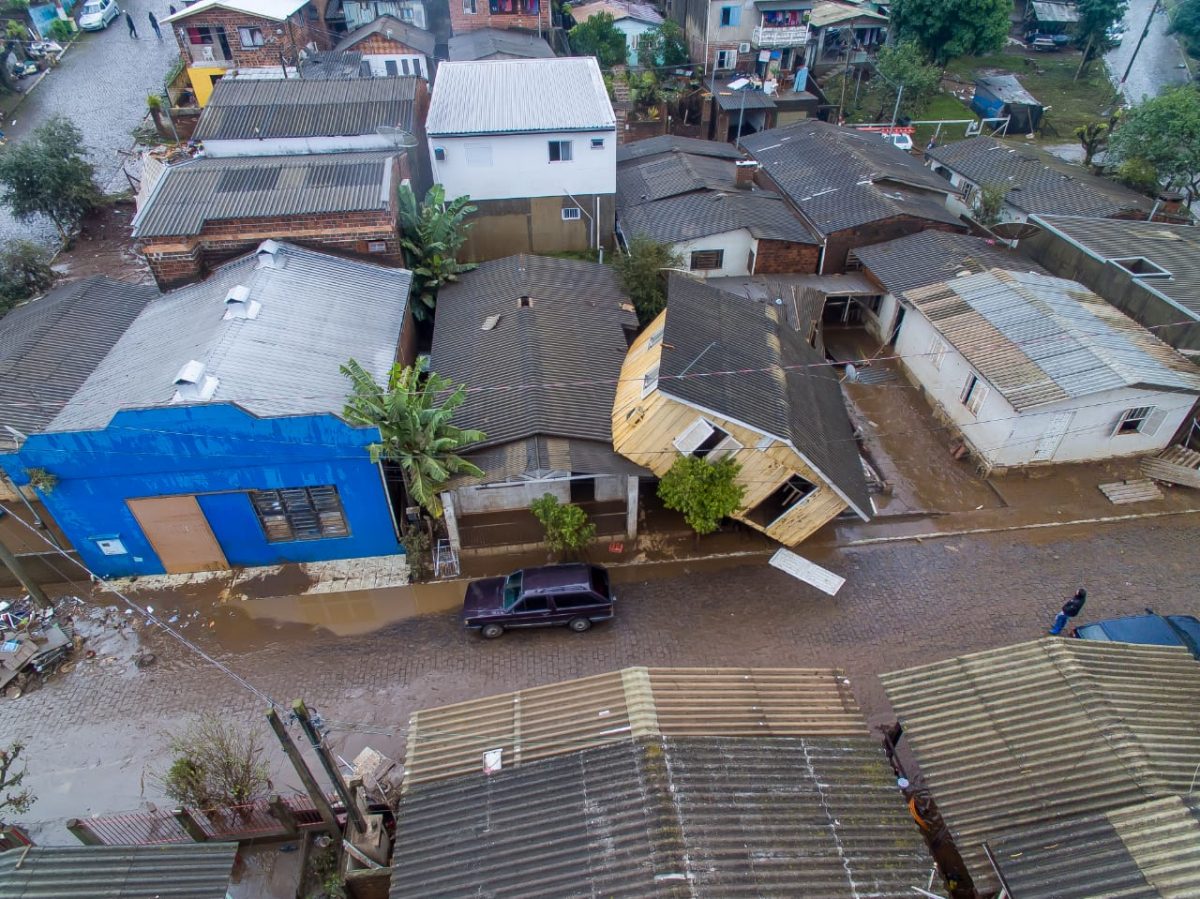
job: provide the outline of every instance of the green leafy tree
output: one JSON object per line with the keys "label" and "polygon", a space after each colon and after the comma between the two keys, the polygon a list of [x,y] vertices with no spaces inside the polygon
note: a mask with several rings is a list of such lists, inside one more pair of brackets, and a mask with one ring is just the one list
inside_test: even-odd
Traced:
{"label": "green leafy tree", "polygon": [[724,458],[714,462],[688,455],[679,457],[661,480],[658,489],[658,495],[666,507],[682,513],[688,525],[700,536],[715,531],[723,519],[731,515],[741,507],[745,489],[736,479],[742,467],[731,458]]}
{"label": "green leafy tree", "polygon": [[581,56],[595,56],[602,68],[608,68],[625,63],[627,59],[627,47],[625,35],[615,25],[613,16],[606,12],[601,12],[574,26],[568,33],[571,46],[575,54]]}
{"label": "green leafy tree", "polygon": [[153,777],[168,795],[178,803],[201,810],[250,804],[266,796],[270,787],[270,769],[263,759],[264,747],[256,733],[226,721],[215,714],[205,714],[181,732],[169,735],[169,745],[174,757],[167,771]]}
{"label": "green leafy tree", "polygon": [[545,529],[546,543],[552,551],[558,554],[579,553],[595,538],[596,526],[589,522],[585,510],[579,506],[569,503],[563,504],[552,493],[546,493],[531,504],[531,511]]}
{"label": "green leafy tree", "polygon": [[683,258],[668,245],[659,243],[647,237],[635,236],[629,241],[628,252],[624,254],[617,254],[613,263],[619,277],[622,289],[630,298],[636,310],[639,322],[643,327],[653,320],[666,306],[666,274],[664,269],[679,268],[683,265]]}
{"label": "green leafy tree", "polygon": [[1184,0],[1173,9],[1170,18],[1170,30],[1184,39],[1194,56],[1200,49],[1200,0]]}
{"label": "green leafy tree", "polygon": [[15,304],[46,290],[54,281],[55,275],[49,264],[49,254],[40,246],[28,241],[16,240],[5,243],[0,250],[0,316]]}
{"label": "green leafy tree", "polygon": [[900,38],[916,40],[936,63],[943,64],[956,57],[967,55],[981,55],[1002,49],[1009,33],[1012,4],[1009,0],[898,0],[891,6],[891,27]]}
{"label": "green leafy tree", "polygon": [[1113,172],[1115,179],[1121,183],[1137,191],[1148,194],[1153,194],[1159,189],[1159,181],[1157,173],[1153,165],[1143,159],[1137,158],[1132,158],[1120,163]]}
{"label": "green leafy tree", "polygon": [[452,475],[461,473],[482,477],[483,471],[457,454],[461,447],[486,439],[482,431],[455,427],[451,422],[454,411],[465,401],[465,387],[454,388],[448,380],[434,373],[424,377],[416,367],[396,365],[391,370],[386,387],[380,385],[356,360],[352,359],[340,369],[351,382],[352,390],[345,407],[345,417],[350,423],[379,427],[382,441],[368,446],[372,462],[386,460],[399,466],[407,495],[436,519],[444,514],[439,492]]}
{"label": "green leafy tree", "polygon": [[64,241],[68,239],[68,230],[76,227],[82,218],[102,204],[104,196],[96,184],[94,167],[87,160],[80,130],[64,117],[55,116],[39,127],[25,140],[0,152],[0,202],[9,207],[15,217],[24,221],[42,214],[52,221]]}
{"label": "green leafy tree", "polygon": [[419,204],[412,189],[406,184],[399,187],[398,198],[402,235],[401,242],[405,252],[407,265],[413,274],[412,294],[419,301],[414,304],[414,316],[419,320],[431,320],[434,316],[438,291],[444,285],[458,280],[458,274],[474,269],[475,265],[458,262],[456,257],[466,239],[471,224],[464,220],[478,209],[469,203],[469,197],[459,197],[447,203],[443,186],[435,183],[427,192],[423,202]]}
{"label": "green leafy tree", "polygon": [[30,809],[36,798],[32,792],[27,789],[22,789],[22,784],[26,774],[26,766],[20,759],[25,748],[24,744],[19,741],[14,741],[5,747],[0,747],[0,826],[7,824],[7,814],[22,814]]}
{"label": "green leafy tree", "polygon": [[1108,162],[1119,166],[1138,159],[1156,172],[1157,178],[1169,188],[1185,192],[1189,204],[1200,195],[1200,89],[1191,84],[1162,91],[1156,98],[1148,99],[1124,113],[1120,123],[1109,139]]}
{"label": "green leafy tree", "polygon": [[1009,188],[1003,184],[985,184],[980,187],[975,200],[976,219],[986,227],[991,227],[1000,221],[1003,208]]}
{"label": "green leafy tree", "polygon": [[682,30],[675,22],[667,20],[661,25],[644,32],[639,39],[637,55],[638,65],[647,69],[653,69],[660,66],[669,67],[686,65],[689,61],[688,53]]}
{"label": "green leafy tree", "polygon": [[877,57],[875,65],[884,82],[885,109],[881,111],[879,118],[884,121],[884,113],[890,116],[898,93],[903,86],[900,107],[900,113],[911,115],[921,108],[939,92],[941,73],[938,67],[931,64],[919,44],[911,39],[882,47]]}
{"label": "green leafy tree", "polygon": [[1075,44],[1083,50],[1081,61],[1073,79],[1077,82],[1092,60],[1109,46],[1107,31],[1123,18],[1127,5],[1126,0],[1078,0],[1077,7],[1079,19],[1075,29]]}

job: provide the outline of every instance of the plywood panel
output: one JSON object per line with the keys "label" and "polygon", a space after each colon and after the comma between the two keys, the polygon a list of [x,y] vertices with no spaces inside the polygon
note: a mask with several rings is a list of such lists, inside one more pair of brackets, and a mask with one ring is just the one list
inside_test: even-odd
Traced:
{"label": "plywood panel", "polygon": [[182,573],[202,571],[223,570],[229,566],[194,495],[166,497],[128,499],[127,504],[159,558],[167,573]]}

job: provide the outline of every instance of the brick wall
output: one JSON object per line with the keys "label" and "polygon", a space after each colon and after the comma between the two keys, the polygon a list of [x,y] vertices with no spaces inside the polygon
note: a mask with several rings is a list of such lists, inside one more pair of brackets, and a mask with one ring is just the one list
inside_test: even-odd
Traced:
{"label": "brick wall", "polygon": [[464,0],[448,0],[453,34],[461,34],[484,28],[490,28],[506,30],[521,30],[535,33],[539,32],[539,17],[541,33],[548,35],[551,30],[551,21],[550,16],[551,0],[540,0],[538,15],[491,14],[489,0],[474,0],[476,12],[472,14],[464,11]]}
{"label": "brick wall", "polygon": [[409,46],[398,40],[392,39],[381,33],[374,33],[356,43],[350,48],[365,55],[411,55],[424,56],[423,52]]}
{"label": "brick wall", "polygon": [[823,274],[844,273],[847,253],[858,247],[873,245],[926,230],[937,230],[956,233],[965,233],[969,230],[965,225],[959,226],[904,215],[878,221],[832,233],[828,236]]}
{"label": "brick wall", "polygon": [[[175,35],[186,64],[193,64],[187,32],[188,27],[223,28],[229,46],[231,61],[237,67],[279,67],[281,54],[291,66],[297,62],[299,50],[312,42],[321,50],[329,49],[329,42],[320,22],[309,24],[307,4],[284,22],[214,7],[173,23]],[[239,26],[257,28],[263,33],[262,47],[243,47],[238,30]],[[214,55],[219,58],[223,52],[217,42],[213,47]]]}
{"label": "brick wall", "polygon": [[775,240],[759,240],[758,242],[758,252],[755,264],[755,274],[783,274],[787,273],[808,274],[815,273],[819,264],[820,246]]}

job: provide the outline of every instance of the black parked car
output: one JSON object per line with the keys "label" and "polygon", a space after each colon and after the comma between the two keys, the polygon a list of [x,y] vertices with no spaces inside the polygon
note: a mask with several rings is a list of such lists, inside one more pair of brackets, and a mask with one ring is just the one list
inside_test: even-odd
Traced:
{"label": "black parked car", "polygon": [[500,636],[507,628],[525,627],[566,626],[577,632],[587,631],[596,622],[613,618],[615,598],[611,591],[608,572],[600,566],[581,564],[560,564],[519,570],[507,576],[472,581],[467,587],[462,616],[465,626],[479,631],[484,638],[493,639]]}

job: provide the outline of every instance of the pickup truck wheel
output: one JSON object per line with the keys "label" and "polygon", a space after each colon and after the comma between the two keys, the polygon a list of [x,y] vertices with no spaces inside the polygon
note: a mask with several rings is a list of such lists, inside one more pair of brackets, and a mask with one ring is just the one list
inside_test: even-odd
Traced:
{"label": "pickup truck wheel", "polygon": [[493,623],[482,626],[480,633],[482,637],[486,639],[494,639],[500,637],[504,632],[503,626]]}
{"label": "pickup truck wheel", "polygon": [[576,633],[581,633],[591,629],[592,623],[588,618],[578,617],[577,618],[571,619],[567,626]]}

